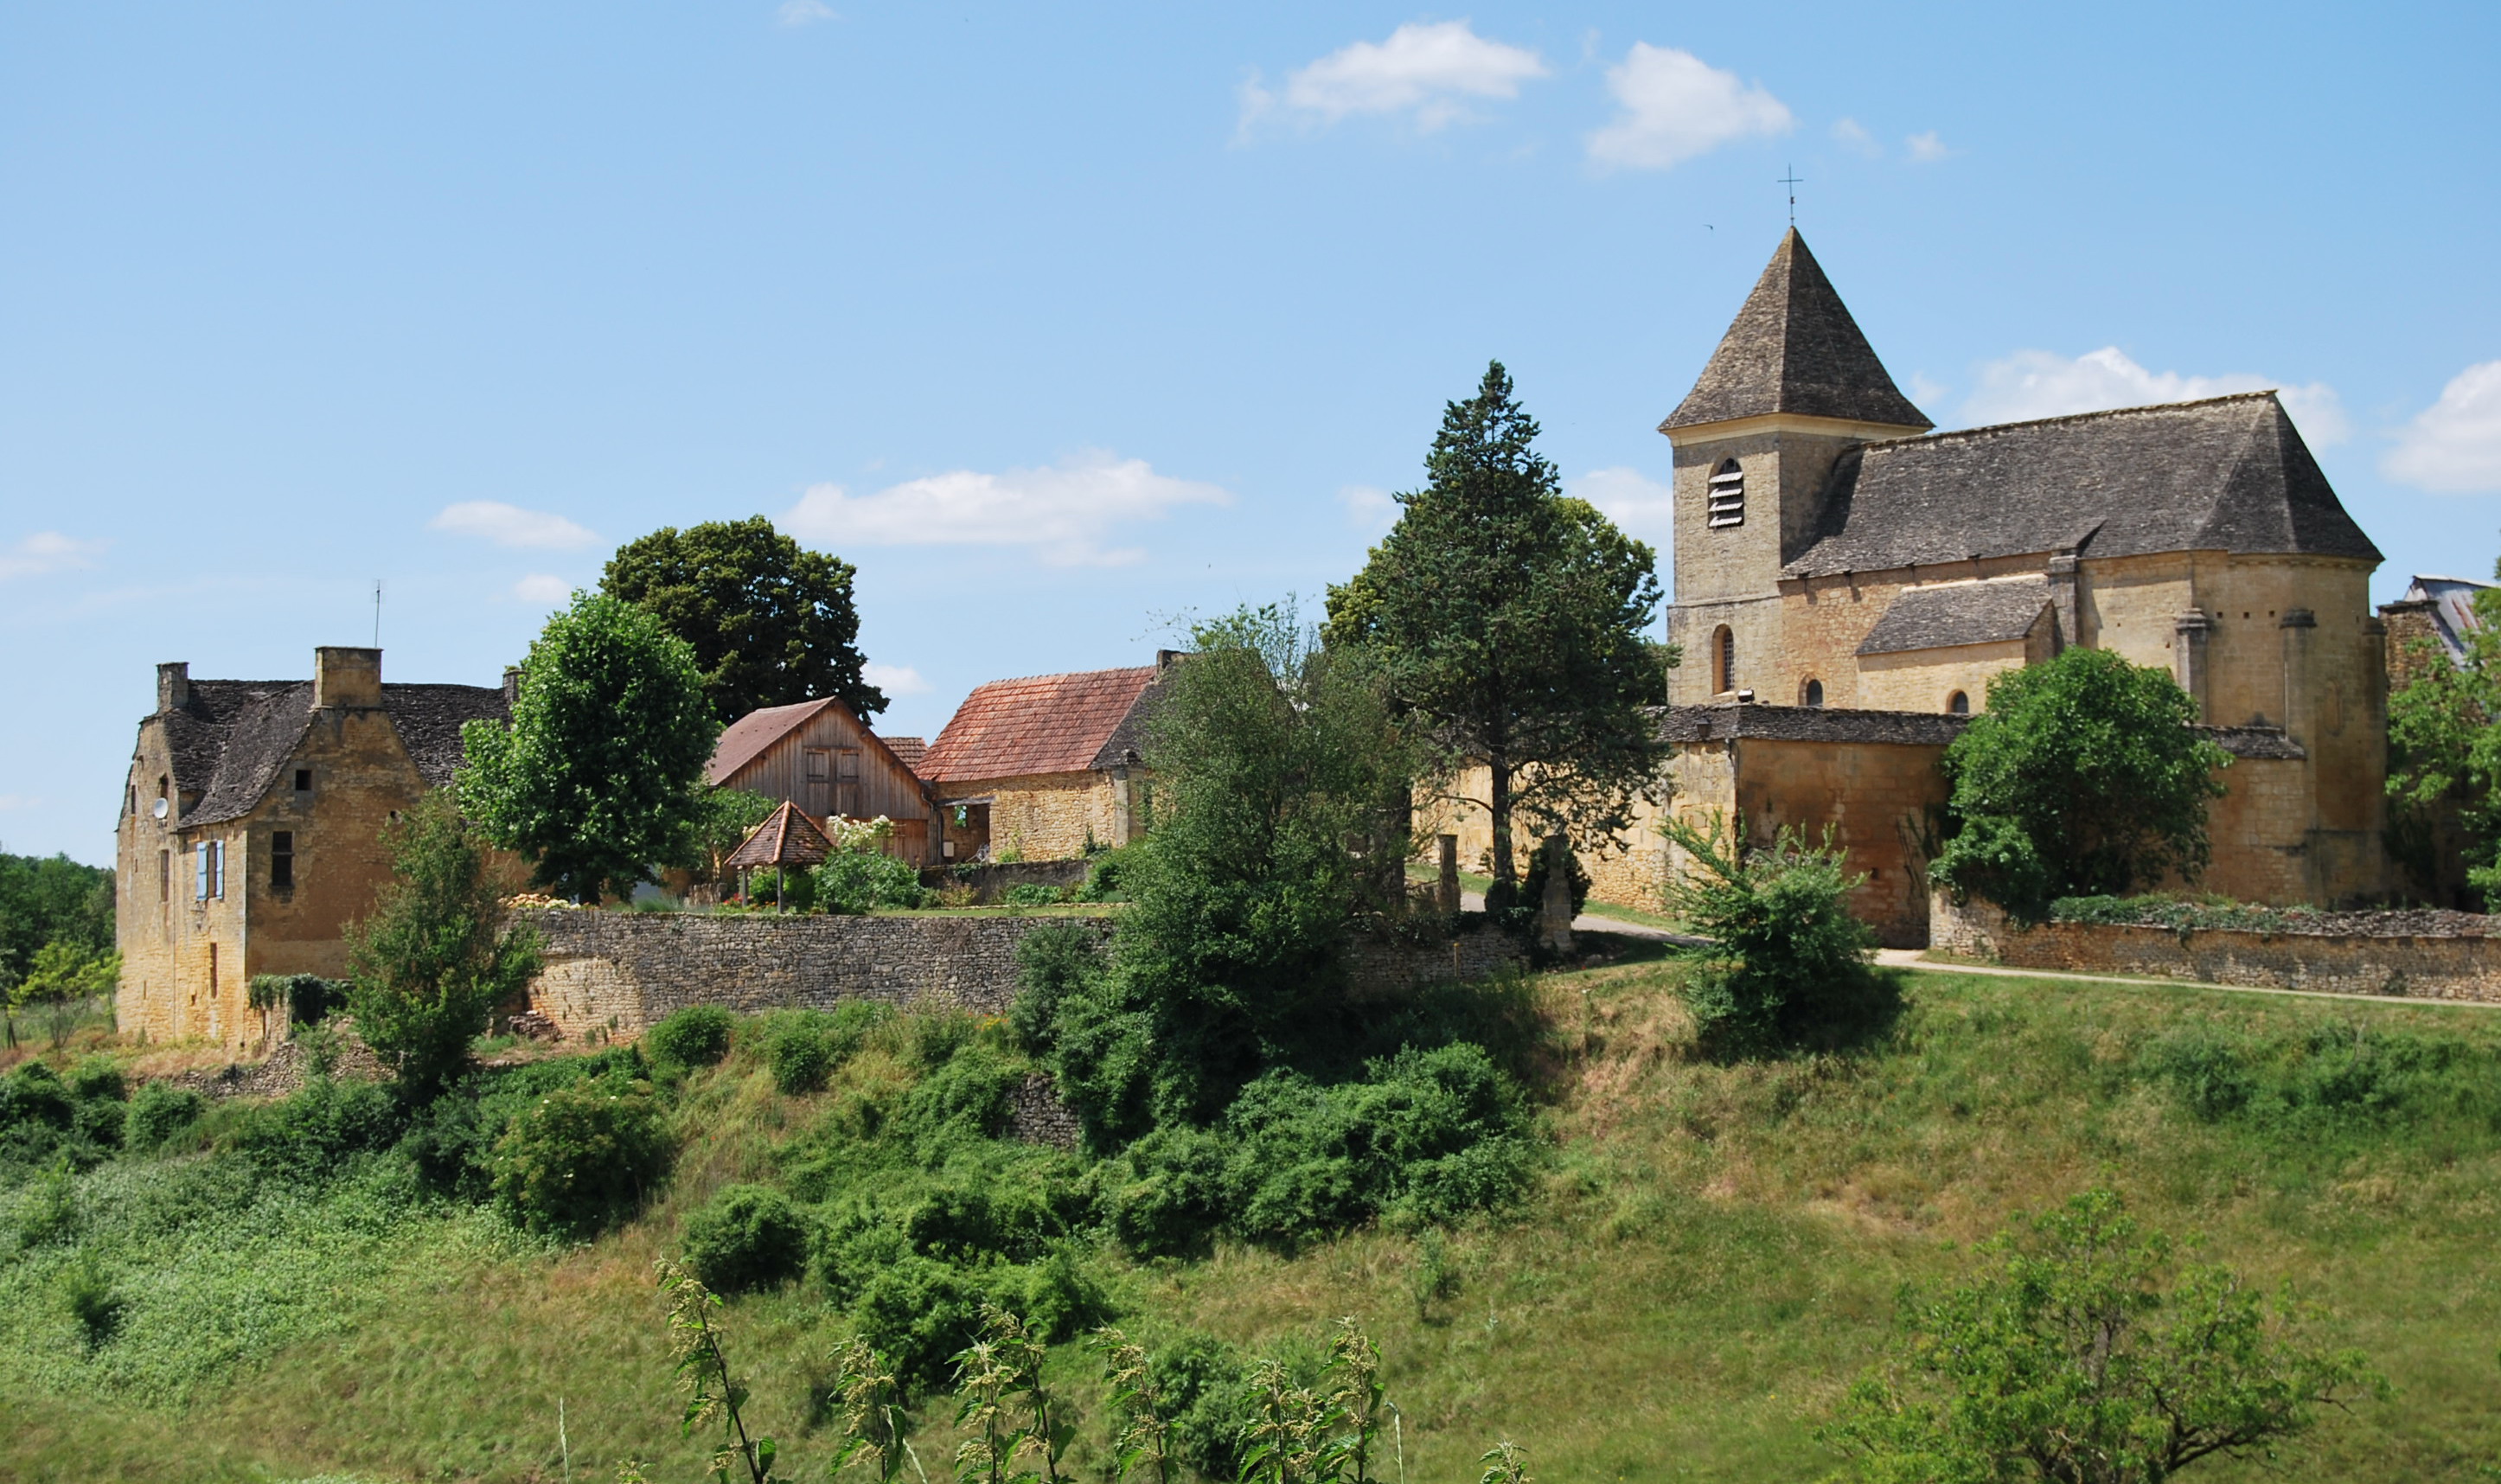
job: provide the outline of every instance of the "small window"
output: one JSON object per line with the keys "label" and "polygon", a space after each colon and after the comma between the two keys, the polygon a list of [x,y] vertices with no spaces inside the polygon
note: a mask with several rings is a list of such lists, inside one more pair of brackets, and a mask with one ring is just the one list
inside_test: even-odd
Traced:
{"label": "small window", "polygon": [[1722,693],[1736,690],[1734,630],[1723,624],[1715,632],[1712,654],[1714,689],[1715,693]]}
{"label": "small window", "polygon": [[1967,693],[1961,691],[1956,691],[1948,698],[1947,709],[1950,715],[1968,716],[1970,712],[1970,703]]}
{"label": "small window", "polygon": [[310,768],[299,768],[294,771],[293,789],[298,793],[310,793],[313,786],[313,774]]}
{"label": "small window", "polygon": [[125,816],[134,818],[138,815],[136,783],[126,786]]}
{"label": "small window", "polygon": [[271,838],[271,861],[270,884],[273,890],[291,890],[294,884],[294,845],[292,831],[273,831]]}
{"label": "small window", "polygon": [[1808,679],[1802,689],[1802,705],[1809,707],[1820,707],[1824,705],[1824,690],[1821,682],[1817,679]]}
{"label": "small window", "polygon": [[1732,458],[1724,461],[1710,477],[1708,484],[1708,525],[1713,528],[1742,525],[1744,519],[1744,476],[1738,461]]}

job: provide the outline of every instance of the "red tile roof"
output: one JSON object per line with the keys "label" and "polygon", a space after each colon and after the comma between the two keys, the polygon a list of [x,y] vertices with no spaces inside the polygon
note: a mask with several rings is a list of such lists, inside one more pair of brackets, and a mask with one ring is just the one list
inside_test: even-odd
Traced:
{"label": "red tile roof", "polygon": [[883,738],[887,747],[906,767],[917,772],[923,758],[929,750],[927,742],[922,738],[916,736],[890,736]]}
{"label": "red tile roof", "polygon": [[815,821],[793,804],[785,801],[752,831],[727,859],[725,864],[732,867],[749,867],[820,863],[832,854],[831,842]]}
{"label": "red tile roof", "polygon": [[996,681],[975,689],[914,770],[931,783],[1087,771],[1156,676],[1153,665]]}

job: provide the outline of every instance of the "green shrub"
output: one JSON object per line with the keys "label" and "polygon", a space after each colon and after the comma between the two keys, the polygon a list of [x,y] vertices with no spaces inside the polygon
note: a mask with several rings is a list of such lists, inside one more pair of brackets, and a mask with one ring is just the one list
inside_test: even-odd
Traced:
{"label": "green shrub", "polygon": [[397,1142],[406,1127],[405,1106],[389,1090],[376,1083],[316,1079],[288,1097],[244,1112],[232,1136],[233,1146],[265,1171],[314,1183],[334,1177],[340,1163],[350,1157],[388,1148]]}
{"label": "green shrub", "polygon": [[1852,1037],[1884,1021],[1896,1005],[1888,985],[1875,976],[1869,962],[1873,934],[1848,911],[1847,894],[1865,878],[1844,875],[1844,854],[1829,838],[1811,848],[1794,829],[1782,829],[1771,847],[1742,853],[1731,826],[1721,819],[1701,829],[1671,818],[1662,830],[1690,857],[1691,867],[1666,884],[1669,908],[1712,943],[1688,952],[1688,967],[1679,988],[1703,1045],[1718,1054],[1748,1054],[1804,1040]]}
{"label": "green shrub", "polygon": [[1099,936],[1087,926],[1074,921],[1042,926],[1023,937],[1017,946],[1020,989],[1009,1015],[1019,1045],[1037,1054],[1049,1051],[1063,1002],[1071,993],[1084,990],[1100,977],[1105,968]]}
{"label": "green shrub", "polygon": [[656,1104],[647,1092],[589,1082],[557,1089],[514,1120],[495,1146],[492,1175],[493,1195],[516,1220],[534,1231],[584,1239],[629,1218],[665,1173],[672,1151]]}
{"label": "green shrub", "polygon": [[92,1252],[86,1252],[70,1268],[64,1279],[64,1296],[67,1306],[90,1353],[108,1343],[118,1330],[127,1304],[116,1291],[110,1276]]}
{"label": "green shrub", "polygon": [[155,1150],[198,1123],[206,1103],[199,1093],[160,1080],[144,1083],[129,1101],[124,1128],[125,1148],[142,1153]]}
{"label": "green shrub", "polygon": [[637,1046],[614,1046],[590,1056],[552,1058],[517,1066],[480,1069],[458,1087],[458,1096],[444,1097],[417,1111],[401,1144],[427,1189],[474,1202],[492,1198],[495,1147],[514,1121],[553,1091],[595,1082],[621,1094],[649,1077],[649,1069]]}
{"label": "green shrub", "polygon": [[1094,857],[1089,864],[1086,879],[1079,894],[1079,899],[1093,902],[1125,901],[1130,860],[1124,849],[1116,848]]}
{"label": "green shrub", "polygon": [[0,1080],[0,1128],[16,1125],[35,1125],[64,1132],[72,1127],[75,1115],[75,1102],[70,1093],[50,1067],[40,1062],[29,1061]]}
{"label": "green shrub", "polygon": [[737,1184],[724,1187],[687,1221],[684,1243],[686,1264],[715,1291],[727,1294],[773,1288],[799,1275],[807,1265],[810,1242],[808,1224],[783,1194],[764,1185]]}
{"label": "green shrub", "polygon": [[20,1248],[35,1248],[70,1238],[77,1231],[80,1214],[76,1184],[69,1161],[63,1159],[29,1184],[17,1215],[17,1237]]}
{"label": "green shrub", "polygon": [[836,1062],[835,1049],[817,1018],[806,1011],[784,1018],[773,1029],[766,1045],[766,1057],[776,1088],[784,1094],[793,1096],[817,1092],[823,1087]]}
{"label": "green shrub", "polygon": [[693,1005],[677,1010],[650,1028],[644,1042],[654,1063],[684,1070],[719,1063],[728,1052],[734,1018],[729,1010],[717,1005]]}
{"label": "green shrub", "polygon": [[127,1103],[101,1097],[80,1101],[76,1106],[73,1133],[102,1149],[121,1148],[125,1138]]}
{"label": "green shrub", "polygon": [[1172,1453],[1206,1479],[1232,1479],[1239,1476],[1244,1437],[1254,1418],[1245,1384],[1246,1366],[1238,1350],[1212,1334],[1189,1330],[1151,1353],[1148,1371],[1165,1409]]}
{"label": "green shrub", "polygon": [[881,908],[903,909],[922,907],[925,898],[917,868],[901,859],[880,853],[847,852],[835,855],[813,870],[816,904],[832,913],[862,914]]}
{"label": "green shrub", "polygon": [[100,1099],[122,1101],[129,1096],[125,1080],[117,1064],[104,1057],[86,1059],[74,1068],[63,1084],[71,1096],[82,1101]]}
{"label": "green shrub", "polygon": [[1518,1092],[1479,1046],[1456,1043],[1430,1050],[1411,1048],[1371,1063],[1363,1080],[1322,1086],[1294,1071],[1273,1071],[1249,1085],[1217,1128],[1162,1127],[1131,1148],[1127,1163],[1132,1179],[1114,1196],[1115,1232],[1131,1248],[1150,1255],[1188,1252],[1219,1230],[1250,1241],[1287,1246],[1383,1215],[1441,1223],[1514,1201],[1525,1188],[1535,1159]]}

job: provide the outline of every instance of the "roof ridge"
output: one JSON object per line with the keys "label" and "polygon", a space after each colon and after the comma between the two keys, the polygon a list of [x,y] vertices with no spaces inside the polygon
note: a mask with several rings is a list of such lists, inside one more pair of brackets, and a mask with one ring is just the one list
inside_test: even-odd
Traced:
{"label": "roof ridge", "polygon": [[1871,449],[1922,446],[1998,432],[2159,412],[2178,411],[2264,398],[2280,403],[2279,389],[2271,388],[2201,398],[2096,410],[1869,441],[1859,447]]}
{"label": "roof ridge", "polygon": [[994,686],[1069,679],[1097,675],[1127,674],[1153,670],[1156,666],[1150,665],[1119,666],[1082,671],[1062,672],[1017,677],[1004,677],[982,683],[973,689],[978,691]]}

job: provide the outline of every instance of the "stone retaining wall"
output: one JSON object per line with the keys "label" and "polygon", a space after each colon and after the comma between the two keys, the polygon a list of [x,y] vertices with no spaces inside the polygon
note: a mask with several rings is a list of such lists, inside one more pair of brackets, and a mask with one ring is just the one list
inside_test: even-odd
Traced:
{"label": "stone retaining wall", "polygon": [[1932,949],[2015,967],[2151,976],[2232,985],[2425,998],[2501,1002],[2501,942],[2480,931],[2486,919],[2458,913],[2319,914],[2296,929],[2269,930],[2068,923],[2017,928],[1993,904],[1977,900],[1958,908],[1940,893],[1932,899]]}
{"label": "stone retaining wall", "polygon": [[[1005,1014],[1018,989],[1016,951],[1024,937],[1045,926],[1077,922],[1109,938],[1109,916],[955,916],[712,915],[542,909],[516,913],[538,928],[545,941],[545,968],[529,989],[529,1008],[549,1018],[566,1040],[637,1037],[650,1024],[687,1004],[718,1004],[747,1013],[790,1005],[827,1009],[848,999],[875,999],[912,1009],[951,1008],[985,1014]],[[1412,944],[1358,936],[1352,951],[1351,976],[1361,992],[1384,995],[1430,982],[1488,977],[1526,961],[1521,946],[1501,932],[1480,928],[1446,941]]]}

